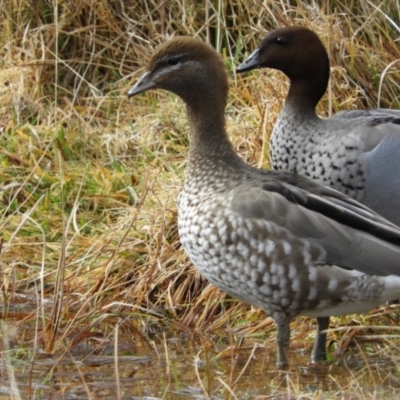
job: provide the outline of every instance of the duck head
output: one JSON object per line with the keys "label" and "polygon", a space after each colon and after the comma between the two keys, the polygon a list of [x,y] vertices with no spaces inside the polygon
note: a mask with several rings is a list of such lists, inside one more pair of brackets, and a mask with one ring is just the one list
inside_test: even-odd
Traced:
{"label": "duck head", "polygon": [[266,67],[282,71],[291,81],[290,99],[299,104],[306,101],[310,108],[314,107],[323,95],[326,90],[329,79],[330,67],[327,51],[318,36],[308,28],[295,26],[274,30],[267,34],[258,47],[249,57],[238,66],[236,72],[240,73],[254,69]]}
{"label": "duck head", "polygon": [[[128,92],[128,98],[151,89],[162,89],[170,91],[182,98],[188,104],[209,101],[213,98],[226,99],[228,91],[228,80],[226,70],[222,60],[218,53],[209,46],[201,41],[190,37],[176,37],[157,48],[148,65],[147,70],[131,89]],[[222,101],[225,107],[226,100]]]}

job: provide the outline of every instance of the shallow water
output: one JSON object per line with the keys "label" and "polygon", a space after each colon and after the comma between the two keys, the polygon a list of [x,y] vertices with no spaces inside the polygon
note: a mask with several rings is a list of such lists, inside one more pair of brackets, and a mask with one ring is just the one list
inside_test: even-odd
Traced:
{"label": "shallow water", "polygon": [[45,335],[33,315],[37,315],[36,303],[28,301],[10,305],[4,313],[0,369],[0,398],[29,399],[150,399],[241,399],[245,400],[276,399],[314,399],[375,400],[400,398],[400,352],[397,313],[394,309],[370,315],[369,322],[379,321],[388,324],[364,327],[352,326],[341,332],[331,331],[328,335],[332,362],[310,366],[309,361],[315,328],[308,318],[297,319],[292,330],[291,350],[288,355],[290,367],[287,371],[278,371],[275,365],[276,358],[275,329],[271,321],[261,319],[262,325],[245,320],[239,328],[226,328],[211,332],[190,328],[157,312],[157,317],[145,314],[104,314],[67,329],[64,324],[58,331],[66,336],[55,347],[54,354],[45,354],[42,349]]}
{"label": "shallow water", "polygon": [[[349,349],[343,357],[330,364],[312,365],[307,364],[307,355],[292,350],[289,355],[291,366],[288,371],[278,372],[275,366],[275,346],[264,347],[261,340],[246,339],[242,345],[225,343],[214,336],[201,340],[175,337],[169,338],[164,334],[160,337],[143,345],[137,337],[120,334],[117,347],[111,340],[92,339],[75,347],[68,353],[55,355],[37,354],[31,362],[29,353],[21,354],[8,363],[4,358],[1,367],[0,398],[16,398],[49,399],[105,399],[111,396],[116,399],[258,399],[395,399],[400,397],[400,380],[393,356],[366,356],[356,347]],[[13,391],[10,370],[14,373],[15,383]]]}

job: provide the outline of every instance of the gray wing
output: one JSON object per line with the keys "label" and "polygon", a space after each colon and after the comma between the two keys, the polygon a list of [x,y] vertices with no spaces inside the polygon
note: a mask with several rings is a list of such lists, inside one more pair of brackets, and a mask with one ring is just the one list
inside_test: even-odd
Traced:
{"label": "gray wing", "polygon": [[400,110],[394,109],[384,109],[380,109],[358,110],[347,110],[341,111],[337,113],[330,117],[330,119],[351,119],[360,118],[364,119],[369,118],[377,120],[388,119],[394,119],[392,120],[400,119]]}
{"label": "gray wing", "polygon": [[[357,136],[361,143],[363,150],[362,156],[364,159],[366,172],[365,187],[365,196],[362,201],[369,207],[375,210],[386,218],[400,226],[400,110],[370,110],[367,117],[361,119],[360,124],[351,131],[350,135]],[[357,124],[358,118],[351,122]],[[397,117],[392,116],[397,113]]]}
{"label": "gray wing", "polygon": [[280,230],[284,231],[287,235],[308,241],[310,246],[316,246],[323,249],[326,259],[319,261],[349,269],[355,269],[365,273],[379,275],[400,274],[400,229],[366,208],[362,207],[358,208],[335,197],[333,201],[329,196],[319,196],[288,184],[272,180],[259,187],[244,185],[236,189],[230,206],[231,210],[246,218],[253,218],[274,223]]}
{"label": "gray wing", "polygon": [[[285,171],[275,171],[258,170],[251,178],[260,182],[260,177],[264,182],[259,186],[269,191],[280,193],[289,200],[296,203],[304,205],[308,203],[307,207],[311,207],[313,195],[318,201],[313,203],[321,208],[323,204],[328,204],[322,199],[328,199],[332,212],[341,214],[344,210],[351,211],[360,216],[364,216],[369,223],[374,222],[378,224],[382,224],[386,227],[390,225],[394,226],[397,233],[398,227],[375,212],[367,206],[328,186],[325,186],[304,176]],[[343,222],[348,224],[347,214]],[[377,226],[373,224],[373,230]],[[315,211],[322,211],[317,208]],[[334,204],[338,205],[335,209]]]}
{"label": "gray wing", "polygon": [[383,123],[376,126],[373,133],[374,136],[379,136],[380,132],[384,136],[374,148],[364,153],[367,176],[364,203],[400,226],[400,125],[389,123]]}

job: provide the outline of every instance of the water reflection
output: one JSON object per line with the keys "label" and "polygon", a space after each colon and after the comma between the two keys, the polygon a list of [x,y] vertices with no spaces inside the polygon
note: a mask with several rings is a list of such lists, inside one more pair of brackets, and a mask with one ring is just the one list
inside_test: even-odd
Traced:
{"label": "water reflection", "polygon": [[[399,360],[400,350],[389,340],[390,336],[380,336],[372,340],[370,335],[364,344],[361,336],[357,337],[351,332],[353,346],[347,346],[342,355],[335,355],[334,361],[325,364],[311,365],[307,363],[312,344],[304,335],[294,337],[289,357],[291,367],[285,372],[277,371],[275,364],[275,335],[266,333],[250,336],[227,330],[211,334],[181,329],[172,321],[161,320],[151,329],[147,326],[143,329],[143,320],[133,323],[129,320],[115,335],[115,326],[109,322],[95,331],[72,332],[67,339],[64,350],[52,355],[40,353],[39,349],[29,349],[29,339],[21,347],[21,341],[13,340],[8,349],[3,349],[3,361],[0,368],[0,398],[43,399],[108,399],[111,395],[113,400],[124,399],[241,399],[245,400],[278,399],[355,399],[391,399],[400,398]],[[11,376],[16,384],[13,388]]]}

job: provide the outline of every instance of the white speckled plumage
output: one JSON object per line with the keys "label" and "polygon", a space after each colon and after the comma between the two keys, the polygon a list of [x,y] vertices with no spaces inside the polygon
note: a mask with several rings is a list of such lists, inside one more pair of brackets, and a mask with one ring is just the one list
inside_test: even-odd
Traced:
{"label": "white speckled plumage", "polygon": [[[271,315],[277,325],[278,365],[287,366],[286,350],[289,344],[291,320],[298,315],[316,316],[324,321],[330,316],[366,311],[400,294],[400,229],[345,195],[293,173],[259,170],[244,163],[234,150],[226,134],[224,113],[228,89],[227,75],[222,60],[216,52],[199,40],[188,38],[175,38],[158,49],[152,57],[148,70],[128,92],[130,97],[150,89],[162,89],[171,91],[181,97],[186,104],[190,130],[190,148],[186,179],[178,201],[178,227],[182,245],[191,260],[208,280],[231,295],[265,310]],[[319,353],[325,351],[325,342],[318,340],[316,346]],[[318,330],[327,326],[321,323]]]}
{"label": "white speckled plumage", "polygon": [[322,119],[317,116],[315,108],[326,89],[329,78],[329,60],[326,50],[317,35],[307,28],[294,26],[275,30],[267,34],[257,49],[236,70],[242,72],[256,68],[267,67],[281,70],[289,77],[291,84],[286,101],[272,132],[270,146],[271,163],[274,169],[291,171],[305,175],[325,185],[329,185],[366,205],[395,224],[400,225],[400,111],[383,109],[342,111],[330,118]]}

